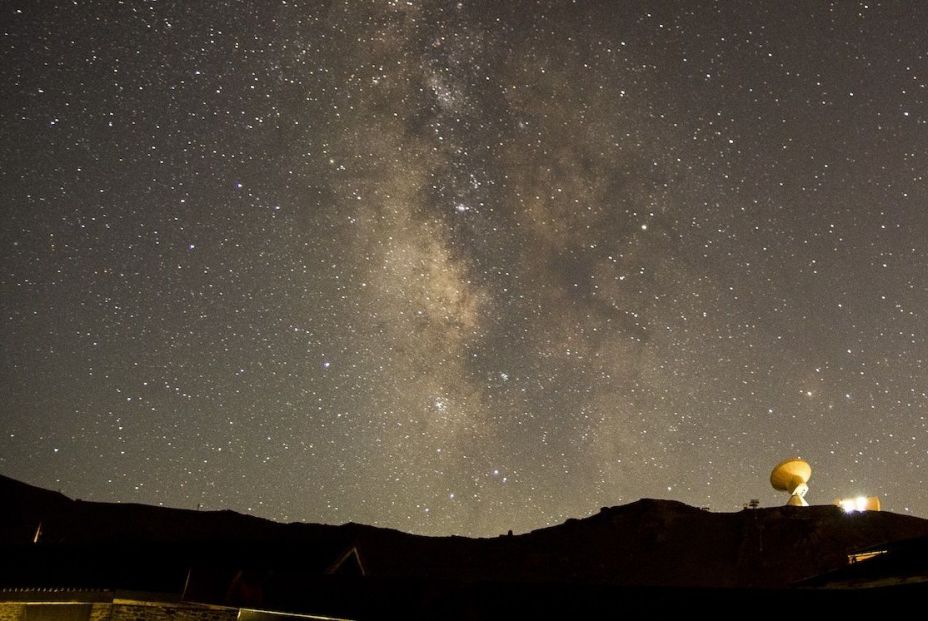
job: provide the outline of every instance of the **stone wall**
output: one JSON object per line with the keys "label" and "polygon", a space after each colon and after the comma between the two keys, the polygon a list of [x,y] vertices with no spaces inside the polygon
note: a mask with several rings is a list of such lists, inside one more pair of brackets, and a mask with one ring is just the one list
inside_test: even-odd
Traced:
{"label": "stone wall", "polygon": [[238,609],[232,608],[205,607],[182,604],[146,603],[136,602],[132,603],[113,603],[110,621],[235,621],[238,614]]}
{"label": "stone wall", "polygon": [[236,621],[238,609],[225,607],[203,606],[172,602],[115,601],[111,603],[101,602],[43,602],[36,597],[36,601],[0,601],[0,621]]}
{"label": "stone wall", "polygon": [[110,621],[112,605],[99,603],[93,605],[89,618],[89,621]]}
{"label": "stone wall", "polygon": [[24,611],[26,604],[19,602],[0,602],[0,621],[21,621],[24,617]]}

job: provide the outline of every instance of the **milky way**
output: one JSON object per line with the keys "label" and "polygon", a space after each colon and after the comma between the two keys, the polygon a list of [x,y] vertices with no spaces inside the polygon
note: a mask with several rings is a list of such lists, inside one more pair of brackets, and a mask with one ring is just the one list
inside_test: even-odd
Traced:
{"label": "milky way", "polygon": [[278,520],[369,523],[422,533],[487,535],[536,528],[644,497],[671,498],[721,511],[737,511],[752,497],[769,506],[786,501],[768,485],[769,469],[785,456],[801,455],[814,466],[808,501],[828,504],[841,495],[880,494],[886,509],[928,516],[928,241],[928,6],[921,3],[497,2],[48,2],[6,2],[2,9],[0,154],[3,214],[0,307],[3,351],[0,472],[83,499],[239,510]]}

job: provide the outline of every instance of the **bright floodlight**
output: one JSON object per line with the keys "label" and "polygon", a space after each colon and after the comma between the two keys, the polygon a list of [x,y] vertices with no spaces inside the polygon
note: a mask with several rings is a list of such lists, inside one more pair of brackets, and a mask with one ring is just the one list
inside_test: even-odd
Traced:
{"label": "bright floodlight", "polygon": [[846,513],[869,511],[880,511],[881,505],[879,497],[874,497],[858,496],[858,497],[839,500],[837,503]]}
{"label": "bright floodlight", "polygon": [[807,483],[811,475],[811,466],[799,457],[786,459],[774,468],[770,476],[771,485],[778,490],[787,492],[791,495],[786,505],[797,506],[809,506],[804,497],[808,490]]}

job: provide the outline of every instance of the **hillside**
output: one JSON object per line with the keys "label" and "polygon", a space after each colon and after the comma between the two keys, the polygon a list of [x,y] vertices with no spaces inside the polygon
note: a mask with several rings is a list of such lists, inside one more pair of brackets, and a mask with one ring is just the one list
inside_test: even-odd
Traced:
{"label": "hillside", "polygon": [[[0,553],[0,587],[117,588],[179,593],[203,601],[257,600],[299,610],[308,592],[323,597],[306,584],[327,585],[322,591],[332,596],[331,575],[365,575],[365,588],[386,580],[392,593],[402,589],[435,590],[437,585],[569,585],[570,589],[628,588],[639,589],[777,589],[846,567],[848,553],[928,535],[928,520],[885,512],[846,514],[832,506],[766,508],[732,513],[712,513],[677,502],[645,499],[623,506],[604,508],[595,515],[521,535],[482,539],[419,536],[362,525],[281,524],[228,511],[202,512],[137,505],[82,502],[0,476]],[[42,526],[39,544],[31,543],[40,522]]]}

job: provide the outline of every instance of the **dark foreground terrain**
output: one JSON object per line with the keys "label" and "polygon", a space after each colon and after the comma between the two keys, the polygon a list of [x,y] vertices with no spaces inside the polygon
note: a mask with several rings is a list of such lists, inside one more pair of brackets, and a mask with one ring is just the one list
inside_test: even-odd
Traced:
{"label": "dark foreground terrain", "polygon": [[[362,525],[280,524],[232,512],[201,512],[136,505],[84,502],[0,476],[0,588],[8,594],[39,589],[100,590],[156,593],[189,601],[287,612],[364,619],[387,618],[539,618],[616,617],[632,611],[651,614],[678,614],[710,610],[729,615],[808,609],[839,611],[889,610],[928,597],[928,520],[884,512],[846,514],[832,506],[768,508],[731,513],[711,513],[672,501],[642,500],[625,506],[604,508],[596,515],[521,535],[482,539],[419,536]],[[851,564],[848,556],[870,550],[881,552],[872,558]]]}

